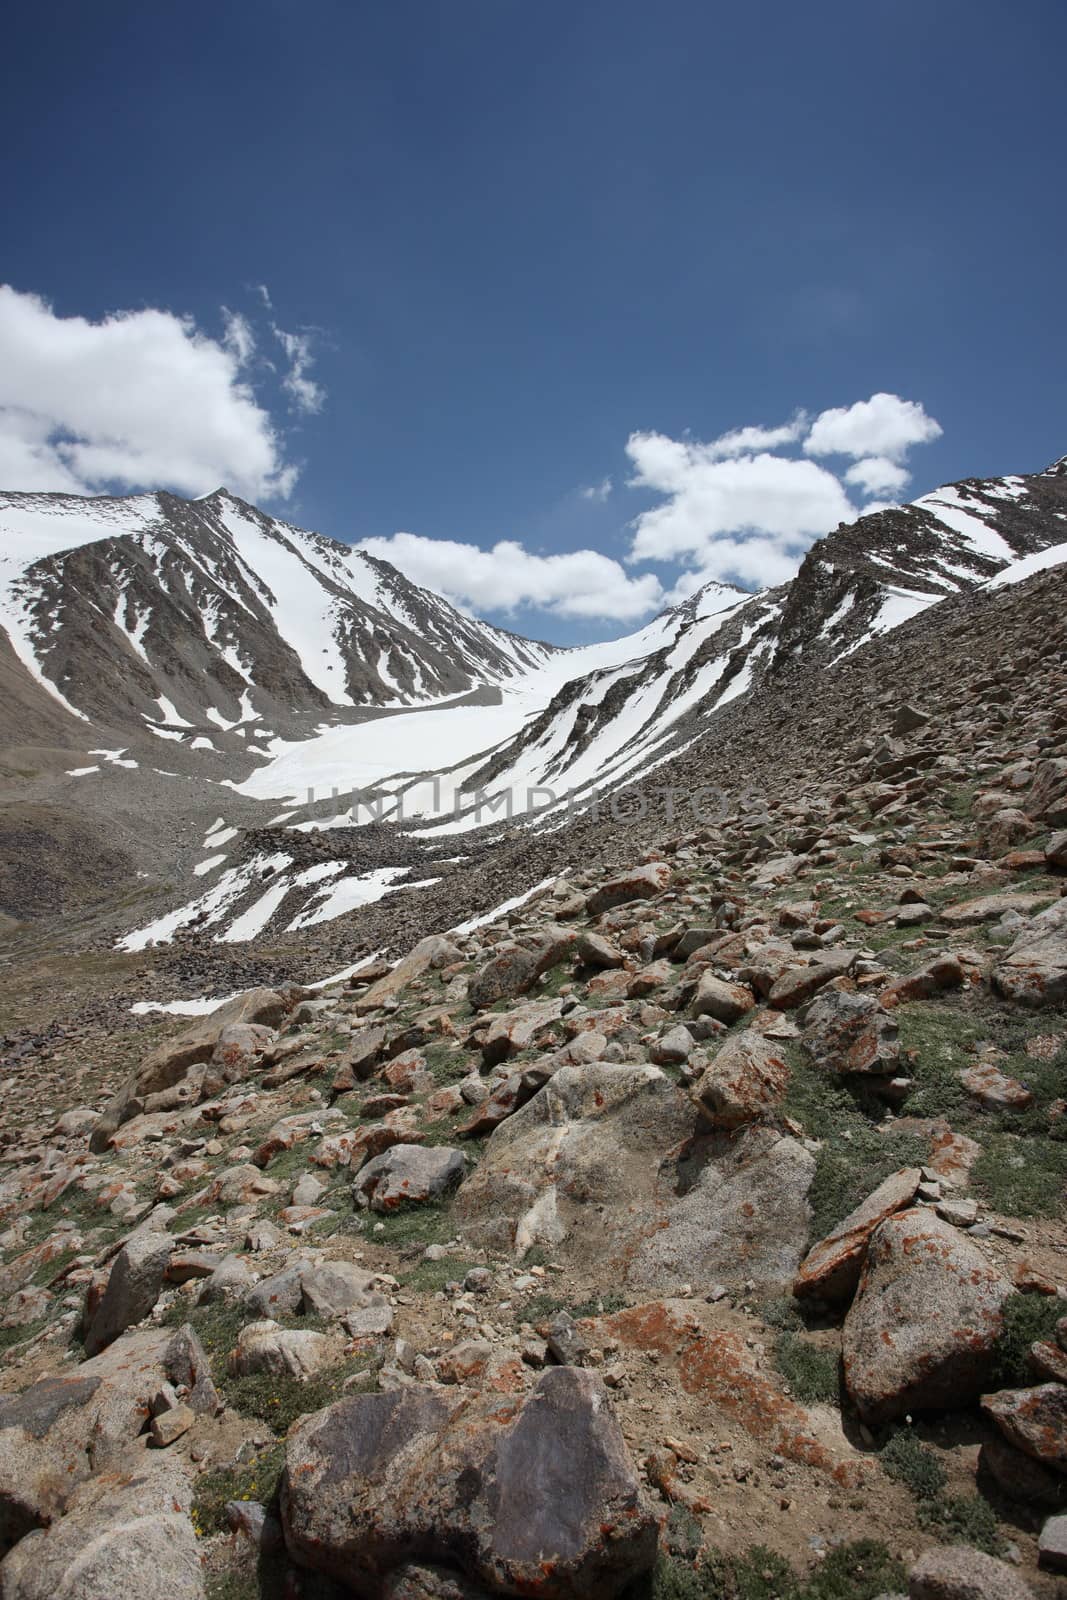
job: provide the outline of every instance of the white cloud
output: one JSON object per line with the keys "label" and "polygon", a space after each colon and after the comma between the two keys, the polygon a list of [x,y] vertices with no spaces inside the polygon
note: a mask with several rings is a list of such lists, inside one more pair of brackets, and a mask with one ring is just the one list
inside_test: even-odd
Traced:
{"label": "white cloud", "polygon": [[242,314],[223,306],[222,311],[225,332],[223,342],[225,346],[234,356],[239,367],[247,367],[256,349],[256,341],[254,332],[248,319]]}
{"label": "white cloud", "polygon": [[806,455],[820,456],[842,454],[855,458],[882,457],[894,462],[900,462],[912,446],[932,441],[942,435],[941,425],[926,413],[921,403],[905,400],[895,395],[881,392],[851,406],[825,410],[814,420],[804,444]]}
{"label": "white cloud", "polygon": [[511,613],[522,607],[539,608],[560,617],[608,619],[626,621],[645,616],[663,602],[663,587],[656,576],[630,577],[617,561],[591,549],[546,556],[530,553],[517,541],[500,541],[489,552],[471,544],[399,532],[391,536],[364,539],[358,548],[392,563],[414,581],[480,613],[495,612]]}
{"label": "white cloud", "polygon": [[609,498],[613,488],[613,480],[611,476],[605,476],[598,484],[584,486],[578,491],[581,498],[590,501],[602,503]]}
{"label": "white cloud", "polygon": [[165,487],[196,496],[224,483],[253,499],[288,496],[299,470],[284,461],[284,444],[241,373],[255,346],[250,327],[239,314],[229,314],[221,343],[205,335],[190,319],[154,309],[115,313],[96,323],[80,317],[60,317],[38,296],[0,285],[0,483],[5,489],[92,492],[112,487]]}
{"label": "white cloud", "polygon": [[789,422],[774,427],[746,426],[729,431],[702,447],[708,459],[721,459],[768,450],[775,450],[796,442],[805,434],[809,419],[804,411],[798,411]]}
{"label": "white cloud", "polygon": [[911,479],[908,471],[884,456],[863,457],[843,475],[846,483],[859,487],[867,497],[895,494],[903,490]]}
{"label": "white cloud", "polygon": [[325,400],[325,390],[307,375],[314,360],[311,347],[312,341],[310,333],[289,333],[276,325],[272,325],[274,334],[290,363],[289,371],[282,380],[282,386],[290,396],[294,410],[306,414],[315,414],[321,410]]}
{"label": "white cloud", "polygon": [[725,460],[714,459],[713,448],[656,434],[632,434],[625,448],[636,468],[631,483],[664,494],[665,502],[641,514],[635,521],[631,557],[632,561],[685,561],[715,578],[761,584],[782,581],[811,542],[843,520],[851,520],[856,513],[839,479],[813,462],[764,453]]}

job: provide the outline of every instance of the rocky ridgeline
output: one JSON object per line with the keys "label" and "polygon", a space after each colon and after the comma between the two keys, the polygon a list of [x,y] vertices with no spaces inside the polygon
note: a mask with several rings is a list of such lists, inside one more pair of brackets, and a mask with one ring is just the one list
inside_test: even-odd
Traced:
{"label": "rocky ridgeline", "polygon": [[391,1600],[472,1600],[494,1594],[606,1600],[629,1587],[660,1596],[1002,1600],[1061,1594],[1067,1552],[1067,623],[1044,579],[986,614],[1013,625],[905,633],[865,702],[867,724],[845,726],[848,675],[829,675],[820,695],[759,701],[765,719],[737,759],[765,780],[714,826],[617,834],[583,859],[576,827],[555,881],[509,916],[465,936],[433,931],[332,989],[258,987],[159,1039],[111,1093],[44,1117],[58,1081],[19,1079],[21,1130],[2,1147],[3,1357],[0,1429],[0,1591],[7,1600],[50,1595],[382,1595]]}

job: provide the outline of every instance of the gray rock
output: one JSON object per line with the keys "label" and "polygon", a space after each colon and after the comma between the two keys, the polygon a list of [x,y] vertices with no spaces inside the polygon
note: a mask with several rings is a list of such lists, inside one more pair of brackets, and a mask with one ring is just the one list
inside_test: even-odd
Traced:
{"label": "gray rock", "polygon": [[909,1573],[909,1600],[1033,1600],[1033,1591],[1013,1568],[1000,1560],[965,1546],[930,1549],[920,1557]]}
{"label": "gray rock", "polygon": [[982,1409],[995,1424],[1008,1442],[1036,1460],[1060,1473],[1067,1474],[1067,1385],[1057,1382],[1048,1382],[1028,1388],[1005,1390],[982,1396]]}
{"label": "gray rock", "polygon": [[338,1359],[342,1348],[338,1338],[318,1331],[284,1329],[271,1319],[247,1323],[241,1330],[230,1363],[235,1377],[261,1373],[277,1376],[305,1379]]}
{"label": "gray rock", "polygon": [[146,1099],[179,1085],[196,1065],[209,1062],[224,1030],[233,1023],[256,1023],[277,1026],[287,1013],[287,1003],[283,996],[273,990],[258,988],[238,995],[215,1011],[197,1019],[178,1035],[153,1051],[107,1105],[92,1130],[89,1147],[97,1153],[107,1151],[109,1138],[121,1125],[142,1110]]}
{"label": "gray rock", "polygon": [[669,1292],[701,1278],[754,1279],[767,1288],[790,1282],[802,1256],[811,1219],[806,1199],[815,1159],[796,1142],[769,1129],[753,1128],[740,1137],[702,1132],[690,1098],[655,1066],[599,1063],[559,1069],[542,1091],[493,1131],[481,1160],[459,1191],[453,1211],[462,1233],[478,1247],[522,1255],[539,1244],[583,1274],[612,1270],[638,1288]]}
{"label": "gray rock", "polygon": [[34,1528],[50,1522],[62,1513],[74,1489],[92,1474],[112,1469],[145,1427],[153,1399],[164,1383],[187,1390],[187,1403],[198,1414],[213,1414],[219,1404],[206,1357],[192,1328],[154,1329],[123,1336],[94,1358],[62,1376],[45,1376],[20,1394],[0,1398],[0,1551]]}
{"label": "gray rock", "polygon": [[714,1128],[732,1129],[768,1117],[780,1103],[788,1083],[789,1073],[786,1062],[771,1042],[753,1030],[746,1030],[727,1039],[693,1086],[692,1097],[700,1112]]}
{"label": "gray rock", "polygon": [[892,1076],[898,1069],[900,1056],[897,1025],[870,995],[827,988],[806,1008],[801,1042],[815,1064],[830,1072],[846,1075]]}
{"label": "gray rock", "polygon": [[197,1298],[198,1304],[203,1305],[224,1301],[235,1302],[240,1300],[248,1293],[254,1282],[254,1276],[246,1263],[240,1256],[226,1255],[205,1281]]}
{"label": "gray rock", "polygon": [[499,1001],[516,997],[532,986],[541,971],[539,953],[516,944],[509,944],[500,948],[487,964],[471,977],[468,984],[468,998],[472,1007],[477,1010],[485,1009]]}
{"label": "gray rock", "polygon": [[992,981],[998,992],[1008,998],[1033,1007],[1061,1005],[1067,1000],[1067,898],[1061,898],[1032,919],[1018,935],[1004,959],[994,969]]}
{"label": "gray rock", "polygon": [[503,1397],[416,1386],[344,1401],[300,1422],[289,1436],[280,1503],[288,1548],[296,1560],[358,1588],[374,1588],[397,1569],[425,1560],[444,1561],[492,1592],[535,1593],[547,1600],[607,1600],[652,1565],[656,1553],[657,1521],[643,1496],[602,1382],[586,1370],[561,1367],[545,1371],[529,1395]]}
{"label": "gray rock", "polygon": [[684,1065],[694,1048],[695,1041],[691,1032],[681,1023],[670,1029],[652,1044],[649,1052],[651,1060],[657,1065]]}
{"label": "gray rock", "polygon": [[753,1008],[756,1002],[752,991],[743,985],[727,982],[718,978],[709,970],[701,974],[691,1009],[693,1017],[708,1015],[727,1024],[733,1023]]}
{"label": "gray rock", "polygon": [[186,1474],[173,1456],[132,1456],[127,1470],[82,1484],[72,1495],[65,1515],[48,1529],[32,1531],[0,1562],[0,1589],[7,1600],[126,1600],[132,1597],[167,1596],[167,1600],[203,1600],[205,1591],[197,1540],[189,1515],[191,1493]]}
{"label": "gray rock", "polygon": [[887,1218],[870,1238],[858,1292],[843,1327],[842,1350],[846,1386],[861,1416],[868,1422],[889,1420],[916,1410],[963,1406],[979,1395],[991,1372],[995,1343],[1003,1325],[1002,1306],[1011,1289],[971,1242],[927,1209],[910,1209]]}
{"label": "gray rock", "polygon": [[115,1257],[104,1293],[87,1326],[84,1343],[87,1356],[96,1355],[128,1328],[142,1321],[153,1310],[162,1288],[173,1245],[172,1237],[166,1234],[138,1230],[128,1240]]}
{"label": "gray rock", "polygon": [[1049,1570],[1060,1572],[1067,1572],[1067,1515],[1060,1515],[1047,1519],[1042,1528],[1039,1538],[1039,1564]]}
{"label": "gray rock", "polygon": [[663,862],[651,862],[632,869],[613,878],[594,891],[589,897],[586,908],[589,917],[597,917],[610,908],[637,900],[652,898],[663,892],[670,883],[672,875],[670,868]]}
{"label": "gray rock", "polygon": [[398,1144],[369,1161],[361,1170],[353,1184],[353,1196],[357,1203],[382,1214],[410,1204],[423,1204],[440,1198],[462,1181],[466,1168],[463,1153],[451,1147]]}

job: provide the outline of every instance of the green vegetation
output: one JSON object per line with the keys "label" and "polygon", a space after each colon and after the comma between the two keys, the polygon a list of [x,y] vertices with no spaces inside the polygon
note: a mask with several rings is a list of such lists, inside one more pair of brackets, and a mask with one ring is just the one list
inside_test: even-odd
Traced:
{"label": "green vegetation", "polygon": [[[913,1004],[899,1011],[901,1046],[913,1052],[916,1087],[908,1102],[908,1113],[923,1116],[945,1116],[956,1130],[978,1140],[984,1148],[971,1173],[974,1192],[992,1208],[1011,1215],[1059,1215],[1067,1192],[1067,1119],[1050,1123],[1049,1108],[1062,1092],[1065,1051],[1063,1045],[1046,1060],[1027,1054],[1027,1042],[1038,1037],[1050,1038],[1067,1033],[1067,1014],[1049,1009],[1036,1014],[994,1006],[987,998],[961,997],[952,1002]],[[995,1047],[997,1068],[1025,1085],[1034,1097],[1032,1105],[1024,1111],[986,1111],[963,1089],[958,1072],[975,1061],[975,1051],[982,1045]]]}
{"label": "green vegetation", "polygon": [[228,1502],[238,1500],[253,1500],[269,1506],[275,1499],[284,1463],[284,1444],[277,1440],[245,1461],[229,1467],[202,1472],[196,1479],[192,1518],[197,1533],[204,1536],[227,1531],[223,1510]]}
{"label": "green vegetation", "polygon": [[409,1273],[402,1276],[400,1280],[404,1287],[425,1293],[433,1293],[442,1290],[448,1282],[461,1282],[469,1270],[478,1263],[470,1259],[450,1255],[437,1260],[421,1259]]}
{"label": "green vegetation", "polygon": [[579,1300],[558,1297],[546,1292],[536,1294],[518,1306],[516,1312],[517,1320],[537,1325],[550,1320],[560,1312],[566,1312],[574,1319],[609,1315],[624,1309],[628,1302],[620,1291],[609,1291],[603,1294]]}
{"label": "green vegetation", "polygon": [[879,1460],[887,1475],[903,1484],[916,1499],[918,1519],[921,1526],[942,1542],[966,1544],[993,1555],[1002,1552],[1003,1546],[994,1512],[986,1501],[976,1495],[948,1496],[943,1493],[947,1476],[939,1459],[911,1433],[900,1431],[880,1451]]}
{"label": "green vegetation", "polygon": [[646,1600],[877,1600],[878,1595],[902,1590],[906,1582],[905,1569],[879,1542],[866,1539],[831,1549],[822,1563],[806,1578],[797,1576],[782,1556],[760,1545],[733,1559],[713,1550],[694,1562],[667,1554],[661,1556],[650,1579],[630,1591]]}
{"label": "green vegetation", "polygon": [[931,1498],[941,1493],[947,1480],[945,1470],[936,1455],[911,1432],[901,1431],[894,1435],[879,1453],[880,1464],[889,1477],[902,1483],[917,1498]]}
{"label": "green vegetation", "polygon": [[994,1353],[995,1363],[989,1388],[1025,1386],[1034,1380],[1028,1362],[1030,1346],[1036,1342],[1054,1341],[1054,1331],[1057,1322],[1063,1314],[1063,1302],[1056,1296],[1016,1293],[1009,1297],[1003,1308],[1003,1325]]}
{"label": "green vegetation", "polygon": [[868,1114],[849,1090],[815,1066],[802,1048],[791,1044],[785,1047],[791,1075],[783,1110],[801,1124],[809,1137],[822,1141],[809,1198],[813,1209],[812,1238],[821,1238],[856,1207],[880,1181],[903,1166],[919,1164],[927,1158],[927,1144],[916,1136],[881,1130],[874,1118],[875,1108]]}
{"label": "green vegetation", "polygon": [[788,1384],[792,1395],[803,1404],[838,1403],[840,1385],[839,1370],[839,1357],[837,1352],[816,1346],[797,1334],[788,1331],[780,1334],[775,1345],[775,1359],[778,1369]]}
{"label": "green vegetation", "polygon": [[988,1503],[976,1495],[949,1497],[939,1495],[928,1501],[919,1502],[918,1511],[919,1525],[943,1542],[965,1544],[995,1556],[1003,1552],[1004,1544],[999,1532],[995,1515]]}
{"label": "green vegetation", "polygon": [[254,1374],[238,1378],[228,1376],[216,1381],[229,1405],[246,1417],[253,1417],[268,1424],[276,1435],[283,1438],[297,1418],[321,1409],[341,1398],[344,1379],[367,1366],[367,1357],[359,1356],[324,1369],[306,1380],[280,1375]]}

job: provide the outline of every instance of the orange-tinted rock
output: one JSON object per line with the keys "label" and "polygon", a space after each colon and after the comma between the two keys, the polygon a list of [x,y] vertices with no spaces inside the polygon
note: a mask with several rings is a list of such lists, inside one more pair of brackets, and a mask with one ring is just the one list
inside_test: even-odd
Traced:
{"label": "orange-tinted rock", "polygon": [[692,1089],[692,1097],[699,1109],[713,1127],[728,1129],[756,1121],[768,1115],[781,1101],[789,1080],[789,1069],[784,1059],[769,1040],[756,1032],[746,1031],[727,1038]]}
{"label": "orange-tinted rock", "polygon": [[874,1230],[888,1217],[911,1204],[917,1192],[921,1177],[920,1168],[906,1168],[889,1176],[851,1213],[828,1235],[809,1251],[794,1282],[793,1291],[798,1298],[816,1298],[829,1302],[840,1302],[851,1298],[858,1284],[869,1239]]}
{"label": "orange-tinted rock", "polygon": [[1067,1473],[1067,1386],[1059,1383],[1046,1383],[1031,1388],[1006,1390],[982,1396],[982,1409],[996,1425],[1007,1441],[1026,1454],[1061,1473]]}

